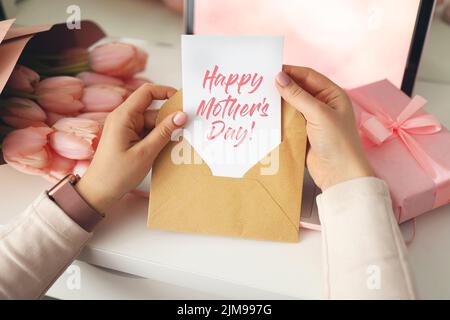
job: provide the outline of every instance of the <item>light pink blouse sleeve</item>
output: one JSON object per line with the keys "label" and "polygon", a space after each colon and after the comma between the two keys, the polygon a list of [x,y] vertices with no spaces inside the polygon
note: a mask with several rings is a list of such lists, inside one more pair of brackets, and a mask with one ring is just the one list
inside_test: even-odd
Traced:
{"label": "light pink blouse sleeve", "polygon": [[326,291],[327,297],[333,299],[412,299],[416,298],[411,274],[407,260],[407,251],[397,223],[393,214],[390,195],[386,184],[381,180],[374,178],[360,178],[333,186],[317,198],[320,219],[322,226],[323,247]]}
{"label": "light pink blouse sleeve", "polygon": [[91,235],[73,221],[44,193],[35,200],[25,211],[21,216],[0,231],[0,299],[33,299],[41,297],[64,270],[69,266],[79,253]]}

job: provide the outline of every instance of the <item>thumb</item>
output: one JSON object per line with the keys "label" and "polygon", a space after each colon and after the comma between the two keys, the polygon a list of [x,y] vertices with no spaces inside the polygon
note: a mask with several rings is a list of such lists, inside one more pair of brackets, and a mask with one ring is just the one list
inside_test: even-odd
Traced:
{"label": "thumb", "polygon": [[172,133],[177,129],[181,128],[186,124],[188,119],[187,115],[183,112],[176,112],[169,115],[154,128],[143,140],[138,143],[135,147],[141,150],[143,154],[147,154],[153,158],[171,141]]}
{"label": "thumb", "polygon": [[297,84],[289,75],[281,71],[276,78],[276,86],[282,98],[304,115],[307,121],[311,121],[313,118],[317,117],[322,110],[323,109],[322,102],[317,99],[304,89]]}

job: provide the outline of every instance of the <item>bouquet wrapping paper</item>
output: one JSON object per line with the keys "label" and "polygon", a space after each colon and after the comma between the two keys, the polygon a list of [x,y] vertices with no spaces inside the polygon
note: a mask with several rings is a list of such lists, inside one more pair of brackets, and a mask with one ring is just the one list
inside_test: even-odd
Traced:
{"label": "bouquet wrapping paper", "polygon": [[[107,115],[119,105],[142,84],[153,82],[147,78],[149,69],[147,65],[149,48],[147,41],[129,38],[108,37],[98,25],[90,21],[81,21],[80,29],[69,29],[66,24],[18,27],[13,25],[15,19],[0,21],[0,165],[6,162],[17,170],[27,174],[38,175],[54,183],[69,173],[74,173],[82,176],[88,167],[101,135],[103,125]],[[150,174],[137,189],[131,192],[147,197]],[[38,137],[39,143],[27,143]]]}
{"label": "bouquet wrapping paper", "polygon": [[417,96],[411,99],[387,80],[378,82],[347,91],[353,102],[356,119],[362,142],[369,160],[377,176],[385,181],[389,186],[393,203],[394,212],[399,223],[412,219],[435,208],[445,205],[450,202],[450,132],[440,124],[439,120],[434,116],[425,112],[423,108],[427,102],[424,98]]}

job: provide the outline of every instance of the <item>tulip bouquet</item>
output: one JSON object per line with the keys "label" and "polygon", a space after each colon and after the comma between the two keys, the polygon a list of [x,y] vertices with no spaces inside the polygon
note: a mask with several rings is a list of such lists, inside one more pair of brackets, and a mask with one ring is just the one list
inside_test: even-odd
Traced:
{"label": "tulip bouquet", "polygon": [[0,138],[4,160],[18,171],[42,176],[54,182],[71,173],[82,175],[86,170],[95,152],[106,116],[123,102],[133,91],[143,84],[152,81],[135,75],[145,69],[147,61],[147,54],[136,46],[119,42],[111,42],[97,46],[90,50],[74,48],[53,56],[30,56],[26,54],[13,71],[0,98]]}

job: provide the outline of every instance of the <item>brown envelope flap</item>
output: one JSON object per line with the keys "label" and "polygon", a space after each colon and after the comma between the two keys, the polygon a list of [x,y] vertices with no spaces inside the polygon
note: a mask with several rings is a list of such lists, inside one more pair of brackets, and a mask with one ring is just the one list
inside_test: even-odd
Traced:
{"label": "brown envelope flap", "polygon": [[170,159],[164,159],[169,161],[160,161],[153,170],[152,183],[153,187],[150,199],[149,227],[159,229],[171,231],[201,233],[207,234],[293,242],[298,241],[298,225],[293,224],[270,195],[256,180],[246,179],[231,179],[219,177],[190,174],[183,171],[186,167],[170,165]]}

